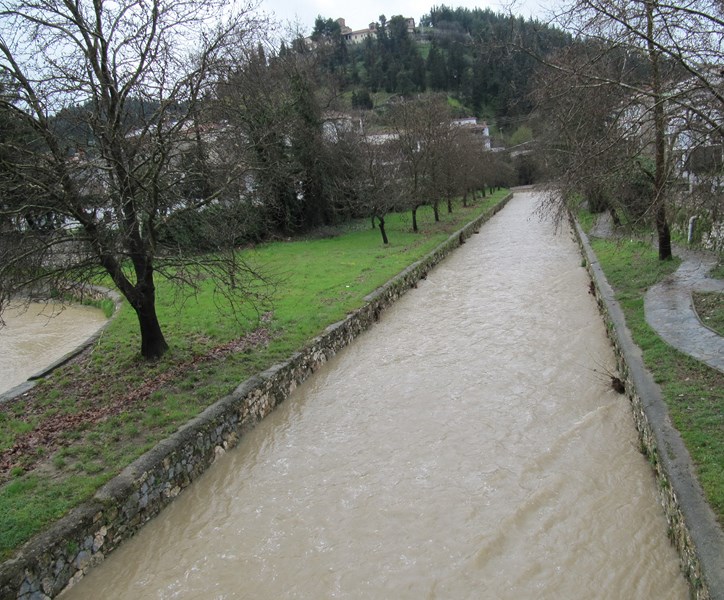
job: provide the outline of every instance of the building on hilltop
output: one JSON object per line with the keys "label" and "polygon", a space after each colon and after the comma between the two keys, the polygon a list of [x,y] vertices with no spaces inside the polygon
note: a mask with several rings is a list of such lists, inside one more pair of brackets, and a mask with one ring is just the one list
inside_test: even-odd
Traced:
{"label": "building on hilltop", "polygon": [[[345,18],[338,18],[336,22],[339,24],[342,36],[347,42],[354,43],[360,43],[369,37],[376,38],[377,34],[377,23],[373,22],[369,24],[367,29],[353,30],[346,26]],[[415,31],[415,18],[405,18],[407,25],[407,32],[412,35]]]}

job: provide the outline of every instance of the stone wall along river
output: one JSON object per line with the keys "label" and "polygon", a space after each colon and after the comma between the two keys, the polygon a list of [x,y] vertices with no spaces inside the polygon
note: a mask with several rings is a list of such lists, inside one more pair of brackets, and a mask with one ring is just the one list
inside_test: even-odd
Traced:
{"label": "stone wall along river", "polygon": [[606,372],[614,362],[576,245],[567,232],[556,236],[552,225],[531,216],[536,196],[522,193],[424,281],[381,316],[380,322],[327,364],[162,513],[64,596],[67,600],[161,598],[332,598],[557,599],[589,598],[684,599],[689,594],[669,540],[651,469],[640,453],[627,399],[612,390]]}

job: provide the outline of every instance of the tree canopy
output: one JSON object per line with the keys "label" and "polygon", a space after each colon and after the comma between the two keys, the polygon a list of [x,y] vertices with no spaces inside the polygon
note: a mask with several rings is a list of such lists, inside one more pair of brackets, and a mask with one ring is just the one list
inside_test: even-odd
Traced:
{"label": "tree canopy", "polygon": [[155,311],[155,275],[161,275],[193,286],[199,271],[214,272],[219,291],[231,299],[247,297],[248,281],[255,274],[232,256],[210,255],[204,259],[188,256],[178,247],[163,248],[159,234],[167,221],[186,212],[199,212],[217,201],[242,166],[221,156],[213,160],[204,142],[202,100],[212,88],[231,44],[240,43],[240,32],[252,30],[247,7],[241,7],[222,22],[211,14],[222,6],[194,0],[127,0],[103,4],[65,0],[3,0],[0,4],[2,35],[0,42],[0,75],[4,84],[0,104],[1,121],[14,122],[22,134],[0,140],[2,163],[0,221],[8,230],[0,249],[0,309],[15,295],[35,291],[68,294],[108,276],[137,313],[141,334],[141,353],[148,358],[159,357],[168,348]]}

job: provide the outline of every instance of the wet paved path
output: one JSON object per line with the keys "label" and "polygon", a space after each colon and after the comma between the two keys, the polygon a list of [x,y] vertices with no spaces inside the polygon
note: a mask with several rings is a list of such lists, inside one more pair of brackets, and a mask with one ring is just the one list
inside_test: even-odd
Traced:
{"label": "wet paved path", "polygon": [[[645,316],[648,323],[660,336],[663,340],[680,351],[724,373],[724,338],[701,323],[693,305],[692,292],[724,292],[724,281],[708,277],[708,273],[716,266],[717,258],[711,253],[701,252],[675,247],[674,254],[682,259],[682,263],[677,271],[660,283],[650,287],[645,296]],[[616,236],[609,214],[605,213],[600,215],[591,232],[592,237],[609,238]]]}
{"label": "wet paved path", "polygon": [[692,297],[692,292],[724,292],[724,280],[712,279],[706,275],[716,264],[716,258],[711,255],[677,248],[676,254],[682,258],[682,263],[678,270],[662,282],[651,287],[647,292],[645,298],[645,315],[647,321],[667,343],[698,360],[724,373],[724,338],[702,324],[694,309]]}

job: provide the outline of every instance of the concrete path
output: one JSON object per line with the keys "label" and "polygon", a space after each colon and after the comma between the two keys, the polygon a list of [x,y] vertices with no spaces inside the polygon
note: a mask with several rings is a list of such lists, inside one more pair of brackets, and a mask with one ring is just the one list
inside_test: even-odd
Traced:
{"label": "concrete path", "polygon": [[[645,317],[647,322],[659,335],[666,342],[680,351],[724,373],[724,338],[703,324],[694,309],[692,292],[724,292],[724,280],[713,279],[707,276],[710,270],[716,266],[717,260],[713,254],[676,247],[673,253],[682,259],[682,264],[676,272],[648,290],[645,296]],[[591,231],[592,236],[604,238],[615,237],[616,233],[609,214],[604,212],[599,218]]]}
{"label": "concrete path", "polygon": [[692,297],[692,292],[724,292],[724,281],[707,277],[708,272],[716,265],[716,257],[703,253],[678,248],[675,253],[682,258],[682,263],[677,271],[660,283],[650,288],[645,295],[645,317],[650,326],[655,329],[662,339],[679,350],[724,373],[724,338],[702,324],[694,309]]}

